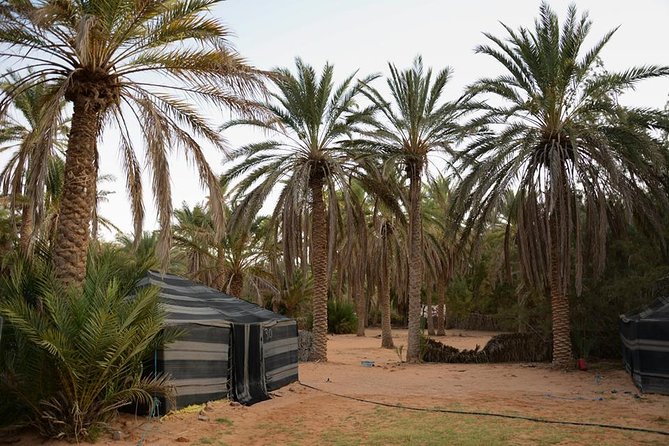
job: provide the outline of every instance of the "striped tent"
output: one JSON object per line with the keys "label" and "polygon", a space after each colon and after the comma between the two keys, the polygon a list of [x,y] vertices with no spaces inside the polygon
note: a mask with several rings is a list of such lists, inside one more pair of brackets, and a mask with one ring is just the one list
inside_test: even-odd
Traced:
{"label": "striped tent", "polygon": [[167,312],[166,325],[180,329],[181,334],[177,340],[155,353],[151,372],[165,373],[170,375],[176,391],[176,399],[168,404],[167,410],[177,409],[185,406],[227,397],[245,404],[251,404],[269,398],[268,393],[298,379],[297,326],[294,320],[178,276],[150,271],[138,286],[156,286],[160,288],[160,299]]}
{"label": "striped tent", "polygon": [[640,312],[620,316],[620,333],[623,346],[623,359],[626,369],[631,375],[636,386],[644,392],[653,393],[669,394],[669,297],[664,297],[657,300]]}

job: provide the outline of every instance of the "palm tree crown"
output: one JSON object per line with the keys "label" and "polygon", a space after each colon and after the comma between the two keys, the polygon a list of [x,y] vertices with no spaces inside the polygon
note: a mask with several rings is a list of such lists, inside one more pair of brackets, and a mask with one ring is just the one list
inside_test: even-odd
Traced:
{"label": "palm tree crown", "polygon": [[468,111],[468,99],[464,97],[454,101],[443,101],[444,90],[450,76],[450,71],[447,67],[433,76],[431,69],[424,69],[421,57],[417,57],[411,68],[401,71],[389,63],[390,77],[386,80],[390,92],[391,102],[386,101],[381,93],[366,84],[362,91],[378,110],[377,117],[369,122],[371,129],[364,132],[364,139],[355,142],[372,156],[380,156],[386,164],[403,167],[409,182],[409,273],[408,291],[409,301],[409,339],[406,359],[415,363],[419,358],[421,281],[423,277],[422,254],[421,187],[422,178],[427,166],[429,153],[437,150],[448,151],[464,131],[457,121]]}
{"label": "palm tree crown", "polygon": [[653,137],[652,129],[668,124],[667,116],[657,111],[624,107],[617,102],[619,94],[644,79],[669,74],[667,67],[646,66],[612,74],[598,68],[599,54],[616,30],[611,31],[585,52],[583,46],[592,25],[586,13],[578,17],[576,8],[571,6],[561,27],[555,12],[544,2],[533,30],[522,28],[516,31],[504,25],[507,35],[505,40],[486,33],[492,44],[479,46],[477,52],[493,57],[504,67],[506,73],[498,77],[481,79],[470,87],[470,92],[489,97],[478,123],[487,125],[488,131],[481,133],[465,151],[463,157],[470,171],[456,194],[455,206],[461,217],[468,215],[464,237],[482,232],[502,205],[508,190],[518,188],[517,240],[525,279],[533,285],[550,290],[553,314],[554,363],[564,366],[571,363],[568,306],[566,298],[567,282],[571,274],[571,246],[575,247],[575,271],[578,290],[583,269],[583,229],[591,229],[591,251],[596,270],[602,268],[606,232],[612,218],[630,216],[639,211],[653,218],[659,205],[667,205],[667,198],[660,186],[660,171],[667,165],[660,142]]}
{"label": "palm tree crown", "polygon": [[0,115],[15,98],[35,85],[46,82],[54,87],[45,100],[44,129],[55,119],[56,105],[65,99],[74,105],[68,144],[61,215],[54,253],[54,265],[59,276],[68,281],[79,282],[83,281],[90,220],[95,199],[94,188],[98,159],[96,141],[105,125],[115,125],[119,129],[121,159],[128,178],[127,187],[131,201],[136,235],[140,235],[143,217],[141,169],[136,154],[137,137],[132,136],[138,129],[145,146],[147,163],[152,173],[152,184],[161,223],[160,250],[165,259],[168,251],[172,210],[169,175],[168,153],[175,149],[183,152],[196,166],[201,182],[211,190],[212,211],[219,225],[223,218],[216,177],[209,168],[197,138],[222,148],[221,136],[192,104],[194,100],[243,112],[252,111],[252,105],[246,98],[261,88],[261,73],[248,66],[234,51],[227,40],[228,30],[217,20],[208,15],[209,9],[221,0],[168,1],[156,0],[123,0],[112,2],[101,0],[38,0],[3,2],[0,8],[0,55],[14,65],[9,74],[20,73],[22,79],[0,97]]}
{"label": "palm tree crown", "polygon": [[[272,220],[281,228],[287,277],[292,277],[295,263],[306,264],[308,255],[314,278],[313,310],[314,316],[314,359],[326,361],[327,303],[331,259],[336,227],[334,220],[338,214],[337,189],[346,194],[347,181],[355,165],[349,150],[345,149],[342,142],[350,138],[359,118],[365,111],[356,111],[355,97],[358,91],[354,84],[354,73],[336,87],[333,81],[334,67],[327,63],[319,76],[312,67],[297,59],[295,75],[289,69],[278,69],[273,79],[278,91],[272,94],[272,100],[264,104],[272,117],[267,120],[244,120],[234,121],[227,125],[249,125],[271,132],[277,139],[248,145],[235,151],[231,158],[243,160],[228,171],[229,179],[246,174],[237,186],[240,194],[245,194],[238,203],[239,215],[233,218],[247,218],[258,213],[268,194],[280,183],[282,187]],[[311,208],[311,219],[306,217]]]}

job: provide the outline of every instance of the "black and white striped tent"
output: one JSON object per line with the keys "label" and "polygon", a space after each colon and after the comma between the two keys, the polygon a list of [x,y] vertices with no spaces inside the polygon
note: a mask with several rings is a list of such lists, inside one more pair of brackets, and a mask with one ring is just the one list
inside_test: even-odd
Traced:
{"label": "black and white striped tent", "polygon": [[640,312],[620,316],[620,331],[623,348],[623,358],[626,369],[631,375],[636,386],[644,392],[665,394],[669,395],[669,296],[657,300]]}
{"label": "black and white striped tent", "polygon": [[160,299],[167,312],[167,326],[177,327],[183,334],[177,340],[155,353],[152,370],[169,374],[175,387],[176,397],[169,410],[226,397],[248,404],[267,399],[267,392],[275,390],[298,379],[297,326],[294,320],[178,276],[150,272],[138,283],[139,287],[151,285],[160,287]]}

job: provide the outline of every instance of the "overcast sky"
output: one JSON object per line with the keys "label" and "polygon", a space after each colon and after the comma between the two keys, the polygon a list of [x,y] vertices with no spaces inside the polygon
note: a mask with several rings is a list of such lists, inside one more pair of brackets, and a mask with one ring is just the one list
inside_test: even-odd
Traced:
{"label": "overcast sky", "polygon": [[[296,56],[319,68],[327,61],[335,65],[335,73],[340,79],[356,70],[361,77],[370,73],[386,73],[387,62],[391,61],[401,67],[409,66],[416,54],[422,54],[426,65],[439,69],[447,65],[454,69],[454,76],[446,91],[447,97],[456,98],[465,86],[480,76],[489,76],[501,73],[500,65],[486,56],[474,54],[475,46],[485,42],[484,31],[504,37],[502,22],[514,29],[520,26],[531,26],[538,13],[539,0],[432,0],[227,0],[213,11],[234,32],[233,45],[251,64],[263,69],[292,65]],[[576,3],[579,11],[589,11],[592,20],[591,43],[616,26],[621,27],[602,53],[606,69],[615,70],[642,64],[669,65],[668,34],[669,0],[581,0]],[[116,147],[103,139],[101,146],[101,173],[112,173],[118,177],[116,183],[104,185],[104,189],[116,191],[102,207],[101,213],[126,232],[131,231],[131,219]],[[184,201],[193,204],[204,200],[206,193],[199,188],[194,170],[176,157],[171,164],[174,208]],[[669,78],[648,81],[622,99],[627,103],[642,106],[663,107],[669,96]],[[232,148],[263,136],[243,130],[232,130],[225,134]],[[156,214],[149,191],[150,180],[145,178],[146,229],[156,229]],[[221,154],[208,150],[209,162],[217,173],[222,172],[224,159]],[[553,0],[550,5],[563,17],[569,2]],[[208,116],[216,123],[222,122],[226,116]]]}

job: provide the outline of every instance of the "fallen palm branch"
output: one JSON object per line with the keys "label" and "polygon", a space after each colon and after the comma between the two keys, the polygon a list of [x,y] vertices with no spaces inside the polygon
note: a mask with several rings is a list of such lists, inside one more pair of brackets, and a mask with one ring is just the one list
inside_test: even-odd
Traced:
{"label": "fallen palm branch", "polygon": [[535,335],[523,333],[510,333],[493,336],[482,350],[478,345],[472,350],[461,350],[424,337],[423,354],[423,361],[428,362],[451,363],[487,363],[510,362],[540,362],[550,360],[550,342],[539,338]]}

